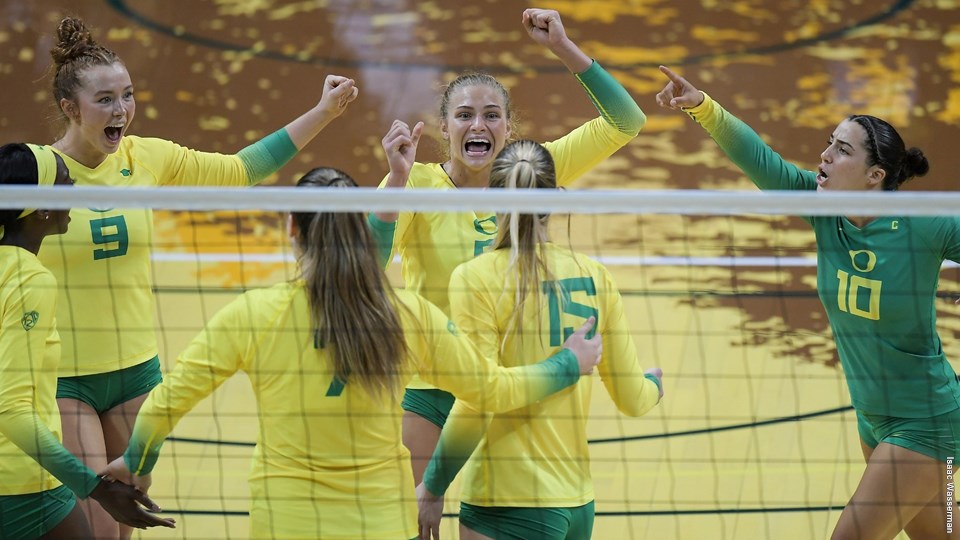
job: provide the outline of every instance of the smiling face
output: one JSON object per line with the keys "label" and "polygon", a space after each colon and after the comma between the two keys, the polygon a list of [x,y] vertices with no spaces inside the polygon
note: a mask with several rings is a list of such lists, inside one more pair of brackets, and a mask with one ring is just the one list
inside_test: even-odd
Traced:
{"label": "smiling face", "polygon": [[474,84],[460,87],[450,94],[446,117],[441,122],[441,129],[444,139],[448,140],[450,157],[454,171],[462,166],[470,171],[475,172],[489,168],[493,160],[504,146],[511,133],[508,117],[508,105],[500,91],[496,88],[486,84]]}
{"label": "smiling face", "polygon": [[866,146],[867,137],[864,128],[856,122],[848,119],[841,122],[830,136],[827,147],[821,154],[821,161],[816,179],[819,191],[831,190],[842,191],[873,190],[882,188],[882,181],[885,175],[883,169],[877,166],[868,166],[869,156]]}
{"label": "smiling face", "polygon": [[[100,65],[87,68],[80,75],[81,84],[75,93],[74,100],[61,99],[61,107],[71,121],[65,138],[72,141],[71,147],[76,150],[70,156],[84,163],[101,161],[106,155],[117,151],[120,141],[134,118],[136,106],[133,91],[133,87],[128,71],[122,63],[116,62],[109,65]],[[83,155],[74,156],[78,152]]]}

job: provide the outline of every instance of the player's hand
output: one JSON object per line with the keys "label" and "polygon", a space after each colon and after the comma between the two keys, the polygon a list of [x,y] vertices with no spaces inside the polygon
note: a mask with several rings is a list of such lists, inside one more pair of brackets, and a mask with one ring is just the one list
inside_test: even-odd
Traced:
{"label": "player's hand", "polygon": [[422,482],[416,487],[416,493],[418,508],[419,540],[426,540],[436,540],[440,540],[439,529],[439,525],[442,517],[444,501],[442,496],[436,496],[429,491]]}
{"label": "player's hand", "polygon": [[656,96],[656,103],[662,107],[671,109],[696,107],[703,102],[703,94],[688,81],[681,77],[665,66],[660,66],[659,69],[670,80],[667,84]]}
{"label": "player's hand", "polygon": [[346,77],[335,75],[328,75],[324,82],[322,95],[318,105],[319,108],[327,112],[333,119],[339,116],[346,110],[347,106],[357,98],[359,91],[355,84],[354,80]]}
{"label": "player's hand", "polygon": [[600,335],[594,335],[593,338],[587,339],[586,336],[594,326],[596,322],[596,318],[591,315],[584,324],[565,341],[563,347],[574,353],[577,357],[581,375],[588,375],[592,373],[594,367],[600,363],[602,352],[602,340]]}
{"label": "player's hand", "polygon": [[104,470],[99,473],[101,477],[105,477],[109,480],[116,480],[131,485],[145,493],[148,491],[152,483],[152,479],[151,475],[138,476],[133,474],[127,467],[122,455],[110,463]]}
{"label": "player's hand", "polygon": [[417,149],[424,126],[424,122],[418,122],[411,131],[407,123],[400,120],[395,120],[382,140],[382,146],[387,158],[390,171],[386,186],[391,187],[404,187],[415,162]]}
{"label": "player's hand", "polygon": [[658,385],[659,389],[659,399],[662,399],[664,395],[663,385],[662,382],[663,377],[663,373],[662,368],[657,367],[648,369],[643,373],[646,375],[653,375],[661,383]]}
{"label": "player's hand", "polygon": [[175,528],[175,520],[154,515],[161,510],[146,494],[130,485],[111,479],[105,479],[101,477],[101,481],[90,494],[90,498],[95,500],[118,522],[135,528],[144,529],[157,526]]}
{"label": "player's hand", "polygon": [[544,9],[531,8],[523,11],[522,18],[522,23],[525,29],[532,39],[538,43],[547,47],[552,50],[568,41],[562,22],[560,15],[557,11]]}

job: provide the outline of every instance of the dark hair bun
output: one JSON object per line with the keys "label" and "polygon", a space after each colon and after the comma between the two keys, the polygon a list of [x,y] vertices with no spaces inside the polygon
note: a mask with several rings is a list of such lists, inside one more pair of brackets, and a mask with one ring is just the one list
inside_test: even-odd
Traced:
{"label": "dark hair bun", "polygon": [[67,17],[60,22],[57,31],[57,44],[50,52],[55,64],[59,66],[84,55],[85,52],[98,46],[82,20],[77,18]]}
{"label": "dark hair bun", "polygon": [[913,147],[907,150],[904,160],[904,169],[905,177],[908,178],[916,176],[924,176],[929,170],[929,163],[927,159],[919,148]]}

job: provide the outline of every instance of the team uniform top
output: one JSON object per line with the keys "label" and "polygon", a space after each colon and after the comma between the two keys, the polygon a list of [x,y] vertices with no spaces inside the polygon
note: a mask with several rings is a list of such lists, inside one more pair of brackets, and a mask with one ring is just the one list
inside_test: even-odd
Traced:
{"label": "team uniform top", "polygon": [[[620,411],[631,416],[643,415],[658,403],[658,384],[644,376],[624,313],[621,296],[607,268],[585,256],[548,244],[544,258],[553,278],[542,283],[538,315],[537,303],[528,299],[522,320],[522,337],[510,327],[516,289],[504,276],[513,275],[508,248],[482,255],[456,268],[449,287],[454,323],[475,342],[483,355],[498,358],[504,366],[525,365],[556,351],[565,339],[591,315],[597,317],[596,329],[603,338],[603,356],[598,368],[603,384]],[[591,502],[594,498],[585,430],[589,414],[592,380],[586,379],[530,406],[494,416],[483,436],[483,419],[458,400],[442,432],[440,442],[423,480],[432,493],[443,494],[465,459],[474,453],[465,468],[461,501],[480,506],[535,507],[577,507]]]}
{"label": "team uniform top", "polygon": [[98,483],[98,477],[62,446],[61,423],[56,400],[57,369],[60,358],[60,339],[56,330],[55,315],[57,299],[57,284],[52,274],[42,266],[34,254],[15,246],[0,246],[0,380],[0,496],[37,493],[59,487],[62,483],[84,499]]}
{"label": "team uniform top", "polygon": [[[498,232],[494,212],[400,212],[395,225],[370,220],[379,244],[391,246],[401,259],[401,272],[407,288],[423,296],[447,313],[450,305],[446,289],[453,270],[460,264],[488,250]],[[595,62],[586,71],[576,76],[602,115],[587,122],[560,139],[543,144],[554,159],[558,184],[566,187],[636,137],[645,122],[644,114],[622,86]],[[415,162],[409,174],[406,189],[456,189],[453,183],[439,163],[424,164]],[[416,379],[410,388],[431,388]],[[386,186],[386,177],[379,187]]]}
{"label": "team uniform top", "polygon": [[[63,358],[59,376],[66,377],[111,372],[140,364],[158,355],[151,260],[152,211],[147,209],[78,208],[71,211],[72,224],[67,233],[46,239],[40,251],[40,259],[54,274],[61,288],[57,317],[63,341]],[[125,135],[117,152],[108,155],[100,165],[92,170],[60,152],[78,186],[154,187],[159,186],[248,186],[260,180],[282,163],[283,156],[275,163],[252,145],[235,156],[195,151],[165,140]],[[285,132],[278,132],[269,137],[286,137]]]}
{"label": "team uniform top", "polygon": [[[251,537],[352,538],[382,539],[411,538],[417,535],[417,513],[409,451],[401,443],[401,410],[399,402],[388,397],[375,401],[363,388],[338,380],[323,343],[316,343],[303,282],[293,282],[246,293],[215,315],[206,328],[181,355],[173,372],[150,394],[138,416],[125,460],[131,471],[145,475],[153,468],[162,441],[184,414],[238,370],[246,371],[259,407],[260,427],[250,478],[252,494]],[[500,411],[522,407],[576,382],[579,376],[575,355],[566,350],[543,363],[518,370],[507,370],[482,357],[470,340],[461,336],[442,311],[416,295],[401,290],[397,307],[412,356],[403,367],[398,393],[414,373],[482,409]]]}
{"label": "team uniform top", "polygon": [[[816,234],[818,292],[829,319],[854,407],[866,413],[906,418],[931,417],[957,409],[960,405],[960,384],[944,353],[936,330],[935,301],[941,266],[945,260],[960,261],[960,217],[878,217],[860,229],[843,216],[811,216],[805,218]],[[702,104],[687,111],[760,189],[816,190],[815,172],[803,170],[785,161],[764,143],[754,131],[707,96]]]}

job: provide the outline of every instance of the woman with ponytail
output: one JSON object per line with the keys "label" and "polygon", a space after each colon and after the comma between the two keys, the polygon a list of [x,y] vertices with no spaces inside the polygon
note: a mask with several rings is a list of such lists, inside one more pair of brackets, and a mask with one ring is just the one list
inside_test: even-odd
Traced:
{"label": "woman with ponytail", "polygon": [[[0,539],[63,538],[90,538],[92,533],[77,503],[77,497],[95,499],[114,518],[134,527],[173,526],[172,520],[160,519],[141,508],[140,503],[155,511],[160,509],[141,492],[128,485],[105,481],[62,446],[60,417],[55,400],[57,371],[60,360],[60,340],[55,323],[57,297],[55,277],[39,261],[37,254],[46,236],[64,234],[70,221],[69,210],[32,209],[0,209]],[[0,185],[72,185],[73,181],[63,160],[50,147],[14,143],[0,147]]]}
{"label": "woman with ponytail", "polygon": [[[412,161],[424,127],[421,121],[412,127],[400,120],[395,120],[382,142],[391,170],[380,187],[414,189],[450,189],[487,187],[493,159],[514,136],[516,121],[509,92],[501,82],[487,74],[469,73],[458,76],[446,88],[440,99],[439,126],[447,159],[440,163],[421,163]],[[599,114],[565,135],[545,144],[557,164],[557,180],[561,186],[568,186],[633,140],[646,122],[645,115],[626,89],[598,63],[585,54],[567,34],[559,13],[555,10],[531,8],[522,11],[521,23],[530,38],[559,59],[582,87]],[[451,310],[446,287],[453,271],[459,264],[489,250],[497,233],[497,223],[492,213],[468,212],[380,212],[370,215],[370,222],[387,262],[393,250],[399,255],[406,287],[422,295],[447,313]],[[452,396],[415,379],[404,394],[404,440],[413,455],[415,479],[419,482],[454,400]]]}
{"label": "woman with ponytail", "polygon": [[[81,209],[74,209],[74,227],[60,239],[48,243],[40,253],[40,260],[53,272],[62,287],[57,316],[63,339],[63,358],[57,396],[63,420],[65,445],[89,466],[98,471],[123,451],[135,416],[148,391],[161,381],[150,258],[152,211],[141,209]],[[347,107],[359,92],[350,78],[327,75],[319,103],[281,129],[232,155],[199,152],[165,140],[127,135],[136,114],[133,82],[118,54],[96,42],[82,20],[67,17],[60,22],[51,54],[54,62],[53,96],[67,128],[53,146],[63,157],[80,186],[212,186],[235,187],[255,185],[277,171]],[[97,537],[128,537],[97,505],[83,505]]]}
{"label": "woman with ponytail", "polygon": [[[471,454],[462,484],[460,515],[460,538],[590,539],[594,516],[594,497],[586,435],[593,381],[585,381],[524,408],[485,418],[463,401],[456,401],[417,493],[421,501],[421,537],[428,540],[431,531],[436,535],[442,509],[442,495]],[[596,319],[595,329],[603,335],[603,355],[598,370],[605,388],[621,413],[637,417],[650,411],[663,396],[660,368],[642,370],[624,313],[621,295],[610,273],[602,265],[581,254],[554,245],[548,238],[549,215],[497,214],[498,230],[491,252],[459,265],[451,277],[449,289],[453,322],[474,341],[484,356],[498,358],[503,366],[523,366],[558,350],[563,336],[588,318]],[[546,148],[530,140],[508,144],[492,163],[489,187],[505,189],[557,189],[554,161]]]}
{"label": "woman with ponytail", "polygon": [[[481,410],[504,411],[528,405],[577,382],[599,362],[600,337],[586,338],[592,320],[573,334],[564,347],[537,364],[507,370],[482,356],[438,308],[410,291],[393,291],[379,263],[375,243],[362,213],[291,213],[287,226],[297,253],[301,278],[263,290],[247,292],[219,312],[179,358],[176,367],[142,405],[127,452],[107,469],[113,477],[138,484],[148,482],[163,440],[183,415],[238,370],[247,373],[258,404],[260,427],[251,476],[250,538],[396,539],[417,537],[417,514],[410,454],[401,442],[401,398],[404,387],[415,374]],[[312,170],[298,182],[300,189],[351,188],[357,183],[339,170],[324,168]]]}
{"label": "woman with ponytail", "polygon": [[[960,263],[960,217],[891,216],[875,217],[851,216],[812,216],[803,218],[814,230],[818,254],[817,287],[833,333],[857,419],[861,450],[867,463],[861,482],[840,516],[832,538],[892,539],[903,529],[911,539],[945,539],[958,537],[949,531],[952,515],[959,515],[949,467],[960,452],[960,382],[945,355],[936,327],[935,303],[941,266],[945,259]],[[744,173],[761,189],[835,191],[897,191],[904,182],[927,173],[930,167],[921,150],[908,147],[890,123],[869,115],[852,115],[840,122],[829,138],[817,171],[804,170],[778,156],[753,130],[688,81],[662,66],[669,81],[655,99],[664,108],[683,110],[700,124]],[[895,212],[896,198],[891,196],[890,207]]]}

